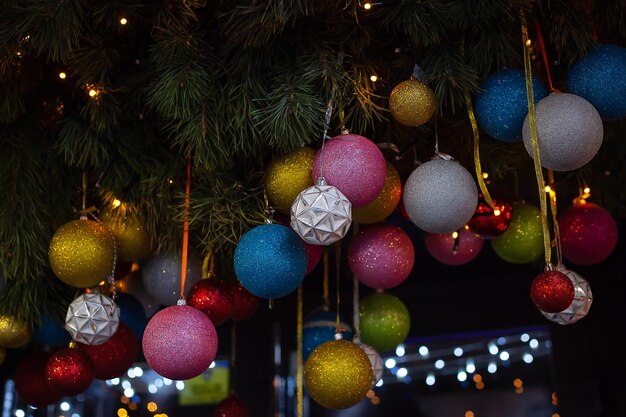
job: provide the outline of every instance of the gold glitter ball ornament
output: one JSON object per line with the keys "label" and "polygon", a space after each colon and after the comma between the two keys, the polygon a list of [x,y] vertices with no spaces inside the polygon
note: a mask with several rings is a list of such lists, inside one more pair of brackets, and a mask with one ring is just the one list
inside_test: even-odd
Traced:
{"label": "gold glitter ball ornament", "polygon": [[387,161],[387,173],[383,189],[379,195],[375,200],[363,207],[353,209],[352,215],[354,222],[365,224],[371,224],[381,222],[391,215],[399,203],[402,193],[400,177],[394,166]]}
{"label": "gold glitter ball ornament", "polygon": [[334,409],[343,409],[353,406],[366,396],[372,382],[372,367],[368,357],[356,344],[343,340],[332,340],[322,344],[313,351],[306,362],[304,368],[304,380],[308,391],[313,399],[325,408]]}
{"label": "gold glitter ball ornament", "polygon": [[13,317],[6,315],[0,315],[0,346],[6,348],[17,348],[22,347],[29,343],[31,339],[32,333],[30,326],[25,323],[19,322]]}
{"label": "gold glitter ball ornament", "polygon": [[144,259],[151,255],[152,251],[152,245],[151,238],[142,222],[137,215],[131,214],[118,214],[113,210],[108,210],[102,213],[102,220],[112,231],[116,239],[118,260],[125,262],[131,262]]}
{"label": "gold glitter ball ornament", "polygon": [[436,108],[436,102],[434,92],[430,87],[419,81],[411,79],[402,82],[395,87],[391,93],[389,100],[389,104],[390,110],[395,119],[402,124],[408,126],[419,126],[427,122],[434,115]]}
{"label": "gold glitter ball ornament", "polygon": [[59,228],[54,235],[49,247],[49,262],[53,271],[58,278],[68,285],[81,288],[92,287],[97,285],[111,274],[113,263],[113,241],[109,232],[103,224],[86,219],[82,219],[69,222]]}
{"label": "gold glitter ball ornament", "polygon": [[313,162],[317,152],[308,147],[301,147],[293,151],[282,156],[273,159],[267,169],[264,185],[270,204],[275,210],[288,215],[293,202],[301,191],[314,185],[312,178],[312,174]]}

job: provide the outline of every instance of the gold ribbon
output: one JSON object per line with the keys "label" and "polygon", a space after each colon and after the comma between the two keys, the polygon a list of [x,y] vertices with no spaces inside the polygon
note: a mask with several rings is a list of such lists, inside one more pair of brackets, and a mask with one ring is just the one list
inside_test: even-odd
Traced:
{"label": "gold ribbon", "polygon": [[329,307],[330,303],[329,298],[329,259],[328,248],[324,248],[323,257],[323,299],[325,307]]}
{"label": "gold ribbon", "polygon": [[479,131],[473,108],[472,101],[469,93],[466,90],[465,97],[468,114],[473,133],[473,151],[475,170],[478,184],[486,202],[494,210],[494,204],[492,200],[483,177],[480,156],[480,138]]}
{"label": "gold ribbon", "polygon": [[302,284],[298,287],[297,294],[298,299],[297,306],[297,378],[296,382],[297,386],[297,417],[303,417],[303,286]]}
{"label": "gold ribbon", "polygon": [[335,255],[336,277],[336,332],[341,332],[340,319],[340,279],[341,257],[341,241],[335,243]]}
{"label": "gold ribbon", "polygon": [[520,15],[524,54],[524,60],[529,124],[535,172],[539,194],[540,206],[544,245],[544,251],[546,266],[551,266],[551,248],[550,235],[547,216],[547,211],[546,190],[540,158],[540,153],[538,143],[538,136],[535,109],[530,52],[529,48],[530,44],[525,14],[522,8]]}
{"label": "gold ribbon", "polygon": [[560,237],[560,232],[559,225],[557,219],[557,201],[556,192],[554,188],[554,174],[552,170],[548,170],[548,181],[550,185],[550,188],[548,192],[550,197],[550,206],[552,217],[554,236],[553,245],[556,251],[557,261],[557,265],[562,265],[562,257]]}
{"label": "gold ribbon", "polygon": [[203,260],[202,271],[202,279],[209,279],[215,277],[215,256],[210,250],[206,255]]}

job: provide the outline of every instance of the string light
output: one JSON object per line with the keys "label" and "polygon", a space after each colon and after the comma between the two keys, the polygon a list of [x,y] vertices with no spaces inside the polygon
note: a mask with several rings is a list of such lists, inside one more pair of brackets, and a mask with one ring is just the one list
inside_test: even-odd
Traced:
{"label": "string light", "polygon": [[501,213],[502,212],[498,209],[496,209],[495,208],[494,213],[495,216],[499,216]]}
{"label": "string light", "polygon": [[530,47],[532,45],[532,41],[529,39],[527,39],[526,42],[526,46]]}
{"label": "string light", "polygon": [[457,231],[456,231],[452,233],[452,237],[453,239],[457,239],[459,235]]}
{"label": "string light", "polygon": [[548,193],[550,193],[552,190],[550,186],[546,186],[545,188],[545,192]]}
{"label": "string light", "polygon": [[370,10],[372,7],[372,3],[368,2],[367,2],[363,4],[363,8],[366,10]]}
{"label": "string light", "polygon": [[120,23],[121,25],[125,25],[129,22],[128,21],[127,19],[123,17],[123,18],[120,19]]}
{"label": "string light", "polygon": [[61,72],[58,74],[59,78],[63,80],[67,78],[67,74],[65,72]]}
{"label": "string light", "polygon": [[112,204],[113,208],[116,208],[120,206],[121,205],[121,201],[117,198],[113,200]]}
{"label": "string light", "polygon": [[378,80],[378,76],[374,74],[373,73],[370,77],[370,80],[373,82],[377,82]]}
{"label": "string light", "polygon": [[482,172],[484,173],[482,175],[483,179],[487,179],[489,176],[490,175],[486,172]]}
{"label": "string light", "polygon": [[92,88],[91,90],[90,88],[88,95],[89,93],[89,96],[93,98],[98,94],[96,90]]}
{"label": "string light", "polygon": [[585,187],[583,191],[586,194],[590,194],[590,187]]}

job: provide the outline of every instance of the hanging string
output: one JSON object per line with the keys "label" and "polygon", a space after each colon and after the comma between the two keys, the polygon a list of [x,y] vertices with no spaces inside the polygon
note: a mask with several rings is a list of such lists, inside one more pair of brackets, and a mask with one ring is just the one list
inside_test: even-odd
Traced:
{"label": "hanging string", "polygon": [[360,342],[360,309],[359,305],[360,301],[359,296],[359,281],[353,273],[353,312],[354,338],[354,342]]}
{"label": "hanging string", "polygon": [[336,277],[336,331],[337,333],[341,332],[340,317],[340,279],[341,257],[341,242],[337,242],[335,245],[335,255]]}
{"label": "hanging string", "polygon": [[87,193],[88,181],[87,172],[83,170],[82,179],[82,207],[81,214],[83,217],[86,213],[87,207],[86,201],[87,203]]}
{"label": "hanging string", "polygon": [[[561,91],[555,88],[552,80],[551,73],[544,40],[539,22],[535,19],[535,27],[537,38],[539,48],[546,71],[546,73],[549,83],[550,89],[552,92],[561,93]],[[528,45],[525,40],[525,45]]]}
{"label": "hanging string", "polygon": [[437,114],[435,114],[434,120],[435,140],[435,154],[438,155],[439,155],[439,144],[438,131]]}
{"label": "hanging string", "polygon": [[598,37],[595,23],[595,19],[593,17],[593,9],[591,0],[586,0],[586,11],[592,31],[594,42],[597,47],[598,43]]}
{"label": "hanging string", "polygon": [[323,256],[323,300],[325,308],[329,308],[330,304],[329,295],[329,256],[328,249],[325,246]]}
{"label": "hanging string", "polygon": [[185,287],[187,267],[189,232],[189,217],[190,195],[191,169],[191,154],[189,151],[187,161],[187,172],[185,192],[185,204],[183,222],[183,231],[182,254],[181,268],[180,299],[179,304],[185,304]]}
{"label": "hanging string", "polygon": [[468,114],[473,134],[473,153],[476,176],[482,194],[487,204],[494,210],[494,204],[485,183],[482,170],[480,156],[480,137],[478,125],[474,113],[472,101],[470,94],[466,90],[465,97]]}
{"label": "hanging string", "polygon": [[303,417],[303,286],[302,284],[298,287],[297,294],[298,299],[297,304],[297,377],[296,381],[297,393],[297,417]]}
{"label": "hanging string", "polygon": [[555,249],[556,253],[557,261],[557,265],[562,266],[562,254],[561,247],[560,230],[559,225],[557,219],[557,201],[556,192],[554,188],[554,174],[552,170],[548,170],[548,176],[550,203],[550,210],[551,210],[554,235],[553,245]]}
{"label": "hanging string", "polygon": [[231,344],[230,367],[230,394],[232,395],[236,394],[236,382],[237,352],[237,326],[236,321],[233,321],[231,328]]}
{"label": "hanging string", "polygon": [[523,9],[520,14],[522,35],[523,43],[527,98],[528,106],[528,114],[535,172],[539,194],[544,244],[544,251],[546,267],[551,267],[551,248],[550,235],[547,218],[547,207],[545,185],[541,164],[540,157],[535,109],[531,63],[530,53],[529,49],[530,43],[528,36],[528,30],[526,20]]}
{"label": "hanging string", "polygon": [[330,139],[328,132],[330,127],[330,123],[332,118],[333,108],[333,101],[331,98],[328,102],[326,111],[325,115],[323,132],[322,137],[322,143],[320,153],[321,151],[320,170],[320,178],[324,178],[323,172],[324,174],[325,156],[325,142],[327,138]]}

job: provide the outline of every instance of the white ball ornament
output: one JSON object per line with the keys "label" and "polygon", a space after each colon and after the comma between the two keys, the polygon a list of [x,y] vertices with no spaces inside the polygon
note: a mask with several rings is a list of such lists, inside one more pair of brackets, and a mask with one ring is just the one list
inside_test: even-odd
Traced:
{"label": "white ball ornament", "polygon": [[104,343],[117,332],[119,326],[120,310],[111,298],[110,298],[95,291],[91,293],[86,293],[79,296],[69,305],[66,317],[65,327],[75,341],[89,345],[100,345]]}
{"label": "white ball ornament", "polygon": [[359,341],[354,341],[354,343],[366,353],[371,364],[372,368],[372,385],[376,385],[382,378],[384,369],[382,356],[372,347]]}
{"label": "white ball ornament", "polygon": [[571,280],[574,285],[574,299],[568,308],[558,313],[548,313],[540,310],[541,313],[549,320],[555,323],[563,325],[569,325],[578,321],[587,316],[592,305],[593,299],[591,288],[587,280],[577,273],[560,266],[557,270],[565,274]]}

